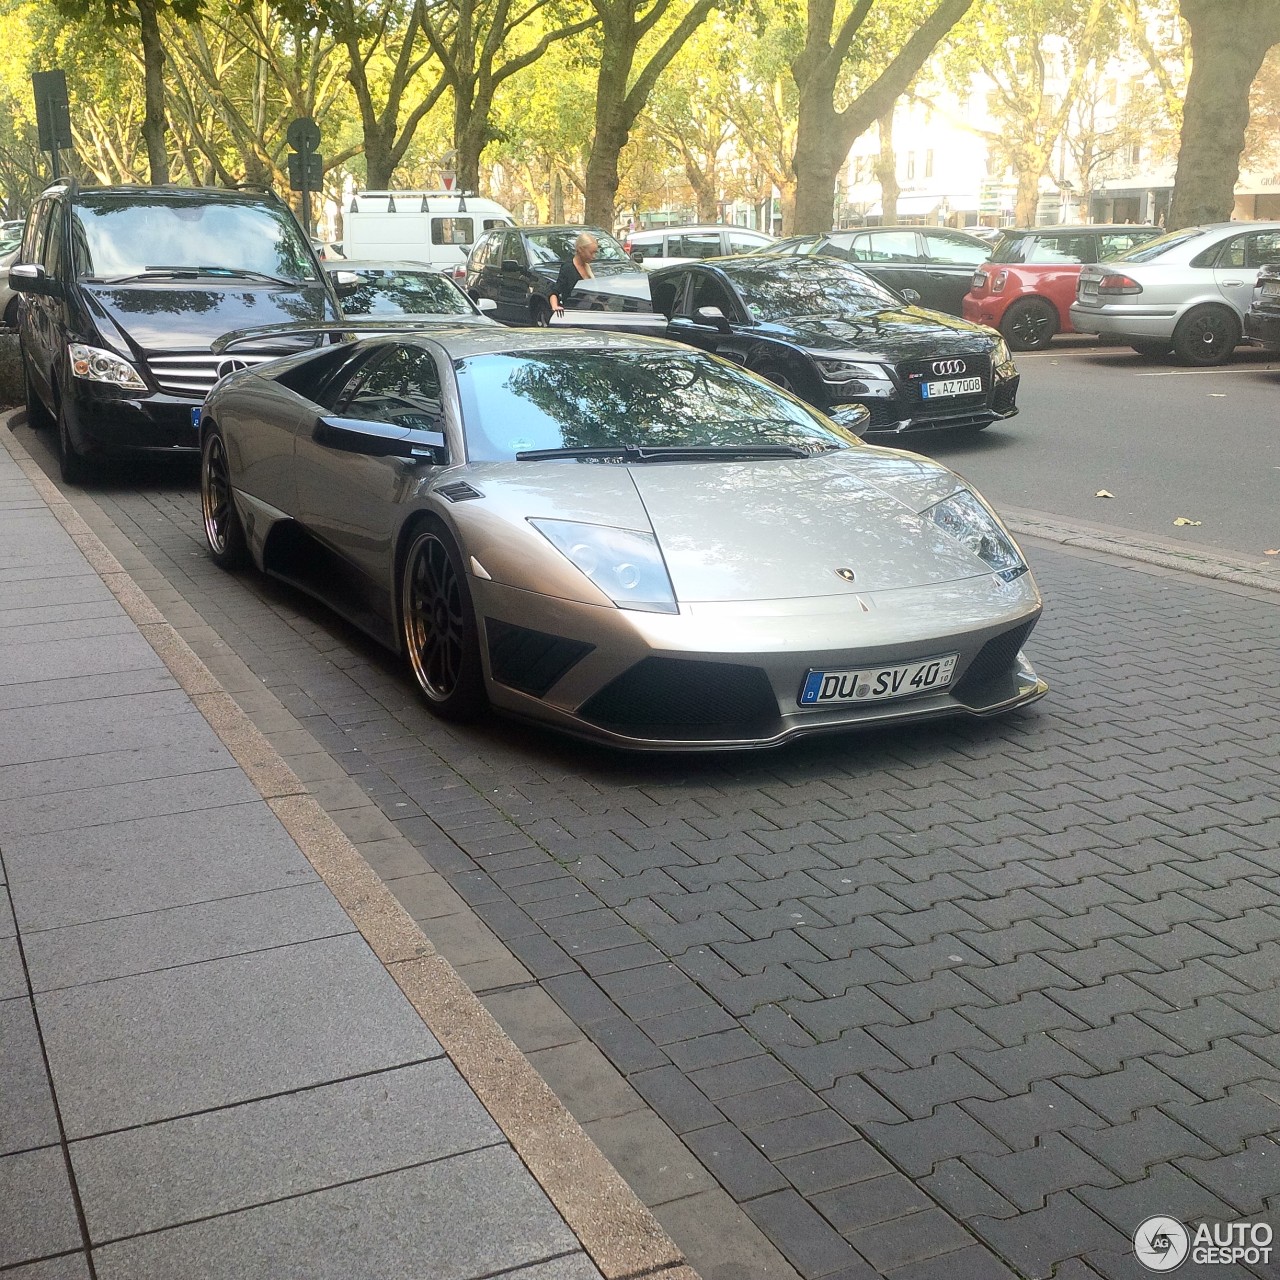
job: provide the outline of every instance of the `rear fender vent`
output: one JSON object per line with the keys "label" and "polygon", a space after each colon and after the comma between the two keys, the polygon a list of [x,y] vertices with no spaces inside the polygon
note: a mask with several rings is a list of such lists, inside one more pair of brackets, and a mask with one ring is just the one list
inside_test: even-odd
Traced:
{"label": "rear fender vent", "polygon": [[494,680],[522,692],[542,698],[561,677],[595,647],[590,644],[526,628],[487,617],[485,624],[491,671]]}
{"label": "rear fender vent", "polygon": [[482,498],[483,494],[465,481],[457,481],[437,488],[433,491],[443,496],[452,503],[460,502]]}

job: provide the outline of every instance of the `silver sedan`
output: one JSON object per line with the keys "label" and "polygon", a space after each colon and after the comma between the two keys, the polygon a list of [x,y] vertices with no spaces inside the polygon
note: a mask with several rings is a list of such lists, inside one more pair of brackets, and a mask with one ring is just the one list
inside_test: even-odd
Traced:
{"label": "silver sedan", "polygon": [[1202,367],[1228,361],[1241,339],[1259,267],[1280,261],[1280,222],[1228,223],[1183,228],[1147,242],[1107,263],[1083,267],[1078,281],[1076,299],[1070,309],[1071,323],[1078,332],[1119,339],[1145,355],[1173,354],[1185,363]]}
{"label": "silver sedan", "polygon": [[607,744],[667,751],[769,746],[805,733],[950,715],[992,715],[1029,703],[1047,691],[1021,652],[1042,605],[1023,554],[990,508],[960,477],[926,457],[868,446],[796,397],[726,361],[665,341],[607,334],[501,330],[472,326],[369,338],[292,356],[225,377],[209,395],[201,418],[203,519],[211,556],[225,568],[246,560],[312,593],[406,657],[428,707],[446,719],[467,719],[490,707]]}

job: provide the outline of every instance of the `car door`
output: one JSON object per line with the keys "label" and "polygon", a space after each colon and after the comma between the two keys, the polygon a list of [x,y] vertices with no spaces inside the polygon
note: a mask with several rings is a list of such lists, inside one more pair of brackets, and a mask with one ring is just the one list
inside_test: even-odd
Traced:
{"label": "car door", "polygon": [[[371,582],[384,583],[400,505],[430,469],[430,463],[402,458],[372,456],[333,445],[315,422],[303,423],[297,438],[298,507],[303,524]],[[421,434],[424,449],[443,438],[445,426],[440,370],[431,351],[414,343],[389,343],[378,349],[332,396],[332,406],[323,419],[387,424]]]}
{"label": "car door", "polygon": [[[52,404],[51,374],[54,353],[57,349],[56,318],[62,304],[58,299],[34,293],[25,293],[23,297],[23,317],[20,322],[21,343],[28,362],[28,368],[41,399],[48,405]],[[57,208],[56,200],[46,199],[37,204],[28,222],[17,261],[24,264],[37,264],[43,267],[51,222]]]}
{"label": "car door", "polygon": [[920,233],[923,242],[926,265],[918,278],[922,283],[913,285],[921,295],[923,305],[957,316],[962,314],[963,300],[970,289],[975,268],[987,260],[988,250],[986,246],[973,244],[964,238],[925,227]]}
{"label": "car door", "polygon": [[496,297],[498,319],[511,324],[528,324],[530,320],[528,302],[531,286],[527,249],[519,232],[509,231],[504,234],[500,259]]}
{"label": "car door", "polygon": [[[704,268],[690,268],[683,292],[677,296],[675,311],[668,325],[667,336],[705,351],[744,363],[746,344],[741,333],[735,331],[734,322],[740,318],[738,306],[730,291],[714,273]],[[704,309],[719,311],[719,316],[703,314]]]}
{"label": "car door", "polygon": [[930,305],[920,284],[925,283],[923,269],[923,250],[916,232],[910,228],[864,232],[848,237],[838,234],[830,236],[831,245],[843,248],[847,246],[850,260],[863,271],[900,293],[905,289],[912,289],[921,294],[924,305]]}
{"label": "car door", "polygon": [[1280,260],[1277,250],[1280,236],[1275,230],[1250,232],[1233,237],[1222,246],[1215,260],[1214,275],[1218,289],[1242,318],[1248,312],[1258,271],[1262,264]]}

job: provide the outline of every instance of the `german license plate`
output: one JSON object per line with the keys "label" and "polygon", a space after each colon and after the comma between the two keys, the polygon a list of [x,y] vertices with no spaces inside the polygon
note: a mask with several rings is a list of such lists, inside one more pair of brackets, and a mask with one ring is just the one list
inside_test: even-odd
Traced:
{"label": "german license plate", "polygon": [[828,671],[812,670],[807,674],[799,699],[800,706],[817,706],[888,700],[942,688],[950,684],[959,655],[953,654],[893,666],[865,669]]}
{"label": "german license plate", "polygon": [[1099,281],[1095,279],[1087,278],[1081,280],[1080,285],[1080,292],[1082,297],[1096,297],[1099,293]]}
{"label": "german license plate", "polygon": [[923,383],[921,396],[925,399],[932,399],[955,396],[979,392],[983,391],[983,383],[981,377],[971,377]]}
{"label": "german license plate", "polygon": [[1261,293],[1265,296],[1280,296],[1280,280],[1267,280],[1262,282],[1261,287]]}
{"label": "german license plate", "polygon": [[191,424],[194,429],[198,429],[200,424],[202,408],[198,406],[191,408]]}

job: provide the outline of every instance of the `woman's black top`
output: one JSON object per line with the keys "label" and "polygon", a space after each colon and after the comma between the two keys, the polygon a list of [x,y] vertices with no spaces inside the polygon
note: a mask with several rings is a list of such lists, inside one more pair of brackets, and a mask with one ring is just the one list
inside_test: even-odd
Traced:
{"label": "woman's black top", "polygon": [[581,279],[586,278],[580,275],[575,259],[571,257],[562,263],[553,290],[553,294],[562,308],[566,305],[567,300]]}

